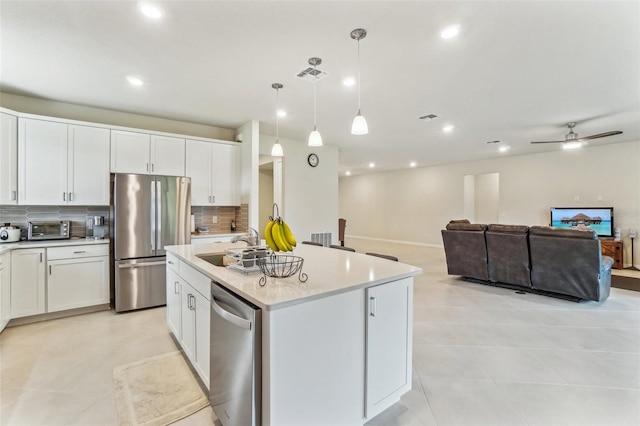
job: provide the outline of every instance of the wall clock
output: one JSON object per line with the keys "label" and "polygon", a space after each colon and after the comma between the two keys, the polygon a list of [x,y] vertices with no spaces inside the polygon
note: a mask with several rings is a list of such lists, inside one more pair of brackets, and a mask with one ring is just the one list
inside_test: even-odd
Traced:
{"label": "wall clock", "polygon": [[318,166],[319,162],[319,157],[314,153],[310,154],[309,153],[308,160],[307,158],[308,163],[311,167],[315,167]]}

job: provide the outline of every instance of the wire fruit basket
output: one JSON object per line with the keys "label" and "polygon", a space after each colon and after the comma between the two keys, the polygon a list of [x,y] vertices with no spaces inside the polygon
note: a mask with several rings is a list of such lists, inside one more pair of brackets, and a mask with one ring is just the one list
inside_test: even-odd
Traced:
{"label": "wire fruit basket", "polygon": [[303,283],[307,281],[308,275],[302,272],[302,268],[304,261],[303,257],[288,255],[274,255],[276,254],[256,259],[257,264],[263,274],[259,281],[260,286],[265,286],[268,277],[279,278],[286,278],[298,274],[298,280]]}

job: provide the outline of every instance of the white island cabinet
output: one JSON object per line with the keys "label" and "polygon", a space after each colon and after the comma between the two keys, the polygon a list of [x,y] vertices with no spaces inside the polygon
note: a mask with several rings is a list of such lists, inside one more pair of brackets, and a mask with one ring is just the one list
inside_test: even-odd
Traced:
{"label": "white island cabinet", "polygon": [[[219,243],[167,247],[167,251],[179,260],[179,271],[188,270],[192,281],[214,281],[262,310],[262,376],[261,425],[342,424],[346,425],[363,424],[399,400],[402,395],[411,389],[411,377],[413,277],[422,272],[420,268],[371,256],[314,246],[298,246],[292,254],[305,258],[303,270],[309,277],[307,283],[301,284],[297,275],[284,279],[268,279],[264,288],[258,284],[260,274],[243,274],[227,268],[214,266],[196,256],[203,253],[223,253],[231,244]],[[207,337],[203,334],[194,337],[196,349],[206,338],[208,346],[216,336]],[[175,288],[167,282],[168,292]],[[168,316],[168,323],[176,321]]]}

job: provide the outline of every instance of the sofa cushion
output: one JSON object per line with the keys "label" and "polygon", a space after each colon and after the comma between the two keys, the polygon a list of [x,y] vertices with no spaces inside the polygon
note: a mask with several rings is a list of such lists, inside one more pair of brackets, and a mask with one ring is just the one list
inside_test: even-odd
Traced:
{"label": "sofa cushion", "polygon": [[473,224],[461,222],[456,222],[452,223],[450,222],[446,227],[447,230],[473,231],[484,231],[487,229],[487,225],[481,224]]}
{"label": "sofa cushion", "polygon": [[525,234],[529,232],[529,227],[525,225],[516,225],[494,224],[489,224],[487,230],[489,232],[506,233]]}
{"label": "sofa cushion", "polygon": [[530,235],[534,235],[556,237],[581,238],[586,239],[598,239],[597,234],[595,230],[587,228],[586,229],[566,228],[555,228],[547,226],[532,226],[529,230]]}

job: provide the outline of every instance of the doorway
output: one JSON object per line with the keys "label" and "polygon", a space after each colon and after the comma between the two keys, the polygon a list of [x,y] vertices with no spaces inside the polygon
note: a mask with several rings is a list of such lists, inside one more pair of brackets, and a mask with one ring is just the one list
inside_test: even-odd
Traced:
{"label": "doorway", "polygon": [[488,174],[464,175],[464,215],[473,223],[480,223],[484,224],[499,223],[499,173],[486,173]]}
{"label": "doorway", "polygon": [[259,175],[259,231],[263,232],[269,220],[269,217],[273,215],[273,204],[277,203],[279,208],[280,214],[283,215],[282,184],[282,173],[283,159],[281,158],[266,156],[260,156]]}

